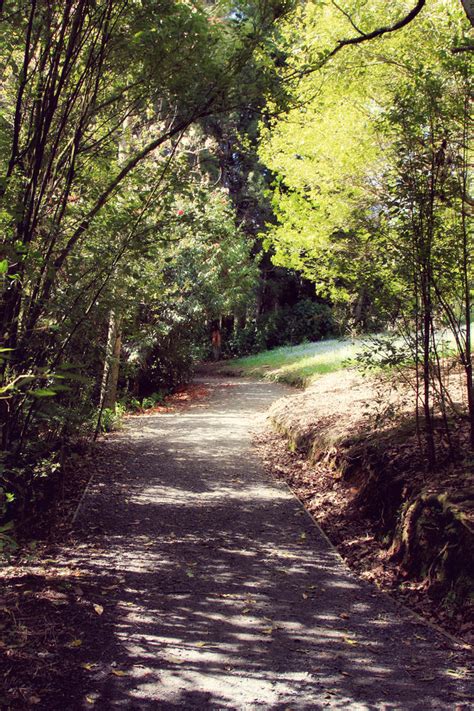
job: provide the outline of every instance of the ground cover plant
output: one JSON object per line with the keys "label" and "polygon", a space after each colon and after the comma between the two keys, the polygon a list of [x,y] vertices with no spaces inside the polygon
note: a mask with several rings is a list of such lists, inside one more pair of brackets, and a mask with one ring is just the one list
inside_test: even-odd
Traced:
{"label": "ground cover plant", "polygon": [[331,339],[323,341],[308,343],[297,346],[282,347],[226,362],[219,371],[252,376],[303,387],[309,384],[320,375],[337,371],[354,365],[352,361],[363,348],[364,339]]}

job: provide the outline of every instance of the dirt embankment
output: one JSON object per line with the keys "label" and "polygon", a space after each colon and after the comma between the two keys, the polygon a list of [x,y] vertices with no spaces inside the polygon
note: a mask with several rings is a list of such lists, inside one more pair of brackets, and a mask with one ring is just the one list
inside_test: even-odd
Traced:
{"label": "dirt embankment", "polygon": [[435,472],[426,471],[406,392],[365,378],[353,371],[344,371],[324,376],[303,392],[288,396],[272,407],[269,418],[278,434],[268,432],[258,440],[266,463],[274,473],[285,478],[329,535],[349,564],[362,575],[395,594],[422,613],[468,641],[472,641],[474,634],[472,601],[474,560],[474,498],[472,490],[472,457],[464,456],[469,452],[465,425],[461,420],[452,428],[453,449],[460,453],[454,462],[440,428],[438,436],[439,465]]}

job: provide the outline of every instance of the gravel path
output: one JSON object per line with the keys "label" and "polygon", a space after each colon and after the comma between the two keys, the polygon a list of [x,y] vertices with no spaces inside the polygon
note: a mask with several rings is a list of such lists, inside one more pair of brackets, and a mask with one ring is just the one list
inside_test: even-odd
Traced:
{"label": "gravel path", "polygon": [[433,629],[413,619],[390,599],[354,578],[287,488],[267,478],[251,450],[250,433],[269,404],[287,391],[281,386],[260,382],[211,380],[211,399],[179,413],[130,418],[125,430],[105,445],[111,464],[107,475],[98,475],[85,498],[77,521],[78,539],[70,561],[80,572],[81,587],[103,595],[95,619],[85,623],[80,650],[70,649],[67,654],[78,654],[77,675],[65,681],[64,697],[48,702],[48,708],[75,709],[325,709],[469,709],[461,653]]}

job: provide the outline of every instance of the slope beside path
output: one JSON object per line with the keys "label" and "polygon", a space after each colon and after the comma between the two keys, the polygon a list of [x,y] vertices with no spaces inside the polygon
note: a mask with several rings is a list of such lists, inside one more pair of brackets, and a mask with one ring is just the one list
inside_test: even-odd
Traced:
{"label": "slope beside path", "polygon": [[348,571],[329,543],[285,486],[267,478],[251,449],[251,432],[270,403],[287,391],[280,385],[255,381],[210,379],[211,398],[182,412],[130,418],[125,429],[105,444],[108,470],[100,469],[84,499],[76,523],[75,545],[61,554],[78,602],[58,609],[67,619],[68,631],[63,640],[61,664],[54,687],[39,693],[36,708],[61,709],[348,709],[352,711],[379,709],[470,709],[463,653],[445,638]]}

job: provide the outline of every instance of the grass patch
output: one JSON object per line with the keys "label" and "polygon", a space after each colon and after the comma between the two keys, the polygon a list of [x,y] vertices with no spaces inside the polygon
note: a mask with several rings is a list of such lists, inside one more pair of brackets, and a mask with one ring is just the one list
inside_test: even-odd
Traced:
{"label": "grass patch", "polygon": [[332,339],[324,341],[309,343],[291,347],[283,347],[234,360],[225,366],[227,372],[234,371],[249,376],[257,377],[305,388],[315,377],[340,370],[348,366],[347,361],[355,356],[361,350],[364,340]]}
{"label": "grass patch", "polygon": [[[372,369],[376,368],[379,360],[381,368],[386,369],[391,364],[386,362],[386,357],[392,352],[383,346],[384,341],[398,349],[407,350],[404,339],[389,334],[380,333],[376,334],[367,334],[358,338],[340,338],[308,343],[296,346],[282,347],[222,363],[222,371],[230,374],[235,373],[284,383],[298,387],[306,387],[319,376],[338,371],[355,365],[355,361],[349,362],[365,349],[373,353]],[[446,329],[437,334],[439,351],[444,357],[454,355],[456,351],[454,338],[450,331]],[[409,353],[405,362],[409,363]]]}

